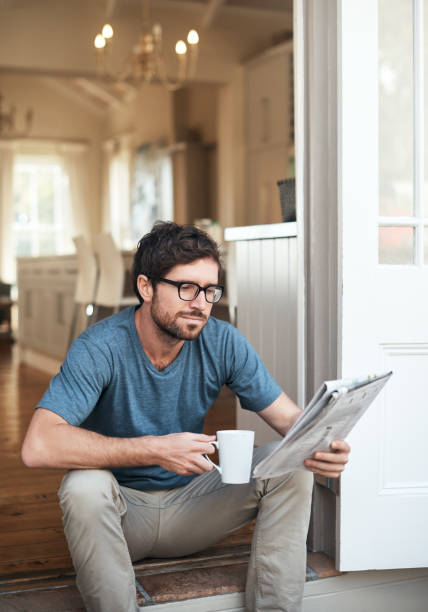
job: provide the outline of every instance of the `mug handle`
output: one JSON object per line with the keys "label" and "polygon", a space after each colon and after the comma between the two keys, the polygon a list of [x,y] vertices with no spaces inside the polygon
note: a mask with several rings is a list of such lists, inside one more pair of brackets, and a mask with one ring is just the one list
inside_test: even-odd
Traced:
{"label": "mug handle", "polygon": [[[203,454],[203,457],[212,465],[218,470],[221,475],[222,471],[221,467],[216,464],[209,458],[207,454]],[[212,444],[218,449],[218,444],[217,440],[209,443]]]}

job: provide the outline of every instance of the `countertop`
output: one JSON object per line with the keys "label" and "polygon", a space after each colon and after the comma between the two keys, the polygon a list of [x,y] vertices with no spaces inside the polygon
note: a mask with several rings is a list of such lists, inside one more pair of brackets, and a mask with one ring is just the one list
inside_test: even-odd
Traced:
{"label": "countertop", "polygon": [[224,234],[225,240],[230,242],[231,241],[265,239],[289,237],[293,237],[297,236],[297,222],[287,222],[285,223],[280,223],[248,226],[234,227],[226,228]]}

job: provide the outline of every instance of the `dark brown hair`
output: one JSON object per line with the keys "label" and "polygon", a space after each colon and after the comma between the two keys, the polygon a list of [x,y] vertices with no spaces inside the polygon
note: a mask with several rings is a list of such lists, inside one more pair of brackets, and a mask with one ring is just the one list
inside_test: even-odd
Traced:
{"label": "dark brown hair", "polygon": [[165,222],[157,221],[151,231],[139,241],[134,259],[133,272],[133,284],[135,293],[141,304],[143,300],[138,290],[137,281],[139,275],[144,275],[151,279],[152,285],[156,287],[156,278],[163,277],[176,265],[190,263],[198,259],[209,258],[213,259],[219,266],[219,277],[221,273],[221,264],[219,248],[215,241],[205,232],[193,225],[179,225],[173,222]]}

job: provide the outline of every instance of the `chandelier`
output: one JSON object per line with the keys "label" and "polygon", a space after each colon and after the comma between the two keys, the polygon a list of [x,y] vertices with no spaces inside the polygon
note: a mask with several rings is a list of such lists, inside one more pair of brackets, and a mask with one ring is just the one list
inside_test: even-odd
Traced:
{"label": "chandelier", "polygon": [[23,122],[22,129],[18,129],[16,123],[16,109],[14,105],[9,105],[9,110],[6,110],[4,103],[4,96],[0,93],[0,138],[14,138],[25,137],[31,130],[33,118],[33,113],[32,109],[28,109],[25,114]]}
{"label": "chandelier", "polygon": [[106,77],[125,82],[138,86],[144,83],[162,83],[168,90],[173,91],[177,90],[187,81],[192,79],[196,72],[198,53],[199,36],[196,30],[192,29],[188,32],[186,42],[182,40],[177,41],[175,45],[176,69],[176,77],[172,79],[168,70],[168,64],[164,54],[162,38],[162,27],[160,23],[152,23],[150,17],[150,2],[146,0],[142,5],[142,25],[140,35],[131,52],[125,60],[119,74],[115,77],[109,72],[107,66],[111,43],[114,35],[113,28],[109,23],[105,23],[101,32],[96,35],[94,42],[97,55],[98,70]]}

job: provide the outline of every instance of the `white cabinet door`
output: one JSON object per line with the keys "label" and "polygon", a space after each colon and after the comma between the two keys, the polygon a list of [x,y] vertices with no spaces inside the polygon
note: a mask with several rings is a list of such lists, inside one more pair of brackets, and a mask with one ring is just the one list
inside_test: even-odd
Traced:
{"label": "white cabinet door", "polygon": [[423,159],[423,46],[420,39],[423,30],[422,1],[415,0],[413,10],[411,0],[396,1],[344,0],[340,3],[338,48],[339,58],[339,189],[341,208],[339,234],[342,244],[341,271],[342,311],[339,367],[343,376],[393,369],[394,374],[384,391],[353,431],[349,439],[353,449],[350,463],[342,477],[339,506],[337,548],[340,570],[418,567],[428,565],[428,455],[427,451],[428,415],[428,268],[427,238],[428,210],[423,201],[424,176]]}
{"label": "white cabinet door", "polygon": [[290,105],[291,98],[290,94],[292,65],[292,46],[287,43],[265,53],[258,58],[250,61],[246,66],[246,123],[247,141],[249,150],[268,145],[277,145],[289,146],[290,142],[290,114],[292,110]]}
{"label": "white cabinet door", "polygon": [[282,147],[274,148],[264,150],[250,151],[248,155],[248,207],[246,212],[248,223],[255,225],[273,223],[280,223],[282,219],[279,193],[277,181],[287,177],[288,167],[288,150]]}
{"label": "white cabinet door", "polygon": [[290,177],[294,143],[293,120],[293,97],[292,74],[293,51],[291,41],[271,49],[246,64],[245,69],[245,98],[246,102],[245,127],[247,153],[246,174],[246,223],[254,225],[276,223],[282,221],[277,181]]}

